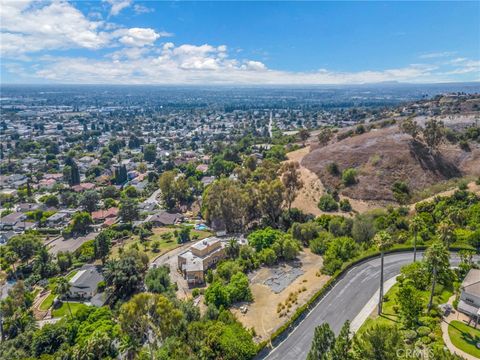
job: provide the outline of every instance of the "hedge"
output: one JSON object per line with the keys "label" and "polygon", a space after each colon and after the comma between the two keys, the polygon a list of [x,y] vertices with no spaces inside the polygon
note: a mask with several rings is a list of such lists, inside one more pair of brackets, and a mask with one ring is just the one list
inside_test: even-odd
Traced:
{"label": "hedge", "polygon": [[[284,335],[288,335],[289,332],[294,330],[301,320],[307,316],[309,312],[328,292],[340,280],[345,276],[347,272],[356,266],[373,258],[380,256],[380,252],[375,250],[371,250],[364,253],[348,262],[344,263],[341,269],[337,270],[325,284],[322,288],[317,291],[307,302],[307,303],[299,307],[288,321],[280,327],[271,335],[269,340],[264,341],[258,344],[258,348],[257,355],[261,355],[262,352],[266,352],[265,355],[269,353],[275,347],[273,346],[266,348],[269,343],[273,345],[274,343],[278,342],[278,338]],[[413,247],[410,245],[398,245],[386,252],[385,255],[404,252],[409,252],[413,251]],[[452,252],[457,252],[463,250],[475,250],[471,247],[467,246],[451,246],[449,250]],[[417,245],[417,251],[423,251],[429,247],[425,245]]]}

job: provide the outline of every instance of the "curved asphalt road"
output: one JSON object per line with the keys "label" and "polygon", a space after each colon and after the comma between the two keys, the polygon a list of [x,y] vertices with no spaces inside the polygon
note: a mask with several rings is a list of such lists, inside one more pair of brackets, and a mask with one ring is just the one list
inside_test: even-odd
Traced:
{"label": "curved asphalt road", "polygon": [[[352,268],[328,293],[290,334],[287,338],[270,352],[261,358],[272,360],[296,360],[305,359],[310,349],[315,327],[325,322],[329,323],[333,331],[338,334],[345,321],[351,321],[357,316],[379,288],[380,270],[380,258],[375,258]],[[400,268],[413,261],[413,253],[399,253],[385,256],[384,271],[384,281],[394,277],[400,273]],[[460,260],[457,255],[451,254],[451,265],[457,265]],[[417,259],[422,259],[422,253],[417,253]]]}

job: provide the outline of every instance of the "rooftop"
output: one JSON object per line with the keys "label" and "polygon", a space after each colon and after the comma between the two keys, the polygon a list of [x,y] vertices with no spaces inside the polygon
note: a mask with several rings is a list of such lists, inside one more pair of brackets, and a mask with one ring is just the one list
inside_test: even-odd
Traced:
{"label": "rooftop", "polygon": [[471,269],[466,276],[462,283],[462,284],[461,288],[467,293],[480,297],[480,270],[478,269]]}

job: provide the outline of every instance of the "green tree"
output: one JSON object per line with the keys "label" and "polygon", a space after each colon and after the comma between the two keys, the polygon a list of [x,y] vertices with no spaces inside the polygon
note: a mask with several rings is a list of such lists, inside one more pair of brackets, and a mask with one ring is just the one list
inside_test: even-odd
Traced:
{"label": "green tree", "polygon": [[216,181],[209,186],[204,193],[203,198],[203,214],[205,218],[209,223],[213,222],[223,224],[228,232],[232,232],[241,231],[244,227],[247,210],[250,199],[250,195],[246,193],[239,183],[229,179],[222,178]]}
{"label": "green tree", "polygon": [[435,242],[428,248],[425,254],[425,261],[427,265],[428,269],[431,274],[431,288],[430,297],[428,305],[428,311],[430,311],[433,305],[433,300],[437,278],[439,273],[447,271],[449,266],[449,254],[447,249],[445,245],[439,242]]}
{"label": "green tree", "polygon": [[377,247],[381,253],[381,262],[380,285],[379,301],[378,310],[378,314],[380,315],[382,314],[383,300],[383,293],[384,271],[384,252],[389,249],[392,245],[392,240],[391,236],[388,232],[384,231],[380,231],[374,236],[374,241]]}
{"label": "green tree", "polygon": [[321,196],[319,201],[318,206],[322,211],[328,212],[337,211],[338,209],[338,204],[333,197],[329,194],[325,194]]}
{"label": "green tree", "polygon": [[301,174],[299,170],[300,166],[298,162],[294,161],[290,161],[283,164],[280,170],[281,174],[281,180],[285,188],[285,202],[286,200],[288,210],[290,211],[292,203],[295,199],[299,190],[304,186],[303,182],[301,179]]}
{"label": "green tree", "polygon": [[149,145],[145,145],[143,150],[144,158],[145,161],[151,163],[155,162],[157,154],[156,151],[156,146],[152,144],[147,144]]}
{"label": "green tree", "polygon": [[423,306],[422,300],[422,296],[419,290],[417,290],[412,280],[406,280],[399,286],[399,290],[397,294],[397,300],[399,307],[399,311],[404,322],[407,328],[411,328],[415,327],[418,323],[419,316],[421,315]]}
{"label": "green tree", "polygon": [[110,253],[111,245],[111,238],[107,232],[106,231],[102,231],[95,237],[94,242],[94,254],[96,259],[101,259],[103,265],[105,265],[105,262],[108,257]]}
{"label": "green tree", "polygon": [[342,327],[339,334],[336,339],[333,347],[331,351],[331,360],[348,360],[352,359],[351,349],[352,347],[352,340],[350,328],[350,322],[347,320]]}
{"label": "green tree", "polygon": [[425,225],[422,219],[419,215],[416,215],[411,219],[410,224],[410,228],[412,231],[414,235],[414,262],[416,261],[417,249],[417,239],[419,231],[423,229]]}
{"label": "green tree", "polygon": [[425,127],[422,132],[424,140],[427,146],[431,152],[436,151],[443,140],[445,135],[445,127],[443,122],[432,118],[425,123]]}
{"label": "green tree", "polygon": [[12,252],[16,254],[19,259],[24,262],[28,262],[32,257],[43,245],[41,240],[36,235],[30,234],[23,234],[15,236],[8,240],[7,246]]}
{"label": "green tree", "polygon": [[258,205],[261,212],[264,218],[268,219],[270,225],[277,226],[278,220],[282,212],[282,205],[284,202],[285,188],[280,180],[277,179],[269,182],[265,181],[261,181],[258,187]]}
{"label": "green tree", "polygon": [[329,128],[324,128],[322,129],[321,129],[318,135],[318,140],[320,145],[323,146],[327,145],[333,136],[333,133],[331,129]]}
{"label": "green tree", "polygon": [[328,323],[323,323],[323,324],[315,328],[314,335],[312,343],[311,348],[307,356],[307,360],[329,360],[329,354],[335,343],[335,335],[331,329]]}
{"label": "green tree", "polygon": [[111,260],[106,264],[105,275],[105,282],[111,289],[114,296],[120,299],[124,299],[127,298],[142,287],[144,277],[148,267],[148,258],[145,254],[133,249],[128,249],[123,252],[117,260]]}
{"label": "green tree", "polygon": [[409,135],[410,135],[415,141],[421,129],[416,122],[411,118],[407,118],[407,119],[403,121],[400,125],[401,130],[405,133]]}
{"label": "green tree", "polygon": [[352,168],[348,168],[342,172],[342,181],[345,186],[348,186],[353,185],[357,182],[356,177],[356,170]]}
{"label": "green tree", "polygon": [[[61,298],[63,298],[66,296],[70,293],[70,284],[66,278],[62,277],[61,277],[56,280],[54,289],[53,293]],[[71,309],[70,304],[67,300],[66,302],[70,315],[70,316],[73,320],[73,315]]]}
{"label": "green tree", "polygon": [[91,215],[87,212],[76,212],[73,216],[71,226],[71,228],[74,233],[78,233],[83,234],[87,232],[92,224],[93,223]]}
{"label": "green tree", "polygon": [[437,229],[438,238],[444,243],[448,249],[452,242],[453,243],[455,239],[455,235],[454,230],[455,230],[455,226],[451,220],[450,219],[446,219],[444,220],[438,224]]}
{"label": "green tree", "polygon": [[134,199],[128,198],[129,197],[121,199],[120,204],[119,215],[123,222],[128,223],[130,223],[134,221],[134,220],[138,220],[139,216],[138,202]]}
{"label": "green tree", "polygon": [[397,327],[386,324],[375,324],[360,335],[359,336],[355,336],[353,344],[353,353],[356,360],[362,360],[366,359],[373,360],[398,360],[397,350],[403,349],[403,342],[402,337],[397,328]]}
{"label": "green tree", "polygon": [[80,200],[80,204],[84,209],[86,211],[90,213],[91,213],[96,210],[97,210],[100,197],[97,191],[93,190],[88,190],[90,191],[85,191]]}
{"label": "green tree", "polygon": [[302,128],[298,133],[298,135],[303,144],[304,147],[305,145],[306,140],[310,137],[310,131],[308,129]]}
{"label": "green tree", "polygon": [[170,274],[169,276],[170,270],[167,266],[160,266],[158,267],[149,269],[146,275],[145,279],[145,283],[148,291],[155,293],[165,293],[171,289]]}

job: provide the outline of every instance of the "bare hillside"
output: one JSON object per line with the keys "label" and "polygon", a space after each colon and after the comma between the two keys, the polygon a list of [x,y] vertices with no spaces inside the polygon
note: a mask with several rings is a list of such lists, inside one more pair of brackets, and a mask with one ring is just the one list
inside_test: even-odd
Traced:
{"label": "bare hillside", "polygon": [[[392,185],[396,180],[404,181],[412,191],[424,188],[444,180],[467,175],[480,175],[480,147],[476,144],[471,143],[471,151],[467,152],[462,150],[456,145],[445,144],[441,146],[438,154],[432,155],[422,142],[413,141],[411,137],[401,132],[397,125],[388,128],[373,130],[367,133],[348,138],[322,147],[313,145],[310,152],[302,160],[302,165],[318,175],[325,187],[330,188],[340,187],[342,194],[354,199],[385,201],[394,201],[391,189]],[[327,165],[332,162],[336,163],[341,171],[347,168],[356,168],[358,184],[348,187],[342,187],[341,182],[341,177],[332,175],[327,171]]]}

